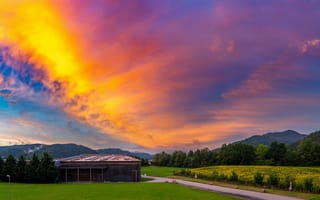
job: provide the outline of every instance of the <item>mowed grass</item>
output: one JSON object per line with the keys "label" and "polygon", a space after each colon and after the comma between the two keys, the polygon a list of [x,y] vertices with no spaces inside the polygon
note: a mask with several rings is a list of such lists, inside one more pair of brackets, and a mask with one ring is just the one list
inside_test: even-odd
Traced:
{"label": "mowed grass", "polygon": [[[230,197],[221,194],[217,194],[205,191],[198,190],[175,184],[169,183],[107,183],[105,184],[11,184],[11,199],[14,200],[88,200],[148,200],[183,200],[187,199],[192,200],[234,200],[238,198]],[[0,183],[0,199],[8,199],[8,184],[4,183]]]}
{"label": "mowed grass", "polygon": [[164,177],[173,176],[173,173],[174,171],[178,172],[183,168],[167,167],[149,166],[145,167],[142,167],[141,170],[141,174],[143,175],[145,174],[149,176]]}

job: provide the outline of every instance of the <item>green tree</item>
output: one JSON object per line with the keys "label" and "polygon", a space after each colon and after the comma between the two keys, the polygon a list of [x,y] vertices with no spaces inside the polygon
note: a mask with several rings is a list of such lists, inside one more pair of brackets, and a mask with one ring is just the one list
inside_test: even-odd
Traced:
{"label": "green tree", "polygon": [[168,166],[170,165],[171,155],[165,152],[161,152],[163,153],[159,153],[155,155],[153,160],[153,164],[159,166]]}
{"label": "green tree", "polygon": [[34,153],[31,159],[29,164],[27,165],[26,170],[26,181],[29,182],[38,182],[40,177],[39,176],[39,169],[40,161],[37,155],[35,154]]}
{"label": "green tree", "polygon": [[255,151],[256,159],[256,163],[259,164],[265,164],[266,156],[268,152],[269,148],[269,147],[263,144],[259,144],[256,148]]}
{"label": "green tree", "polygon": [[194,157],[192,165],[194,167],[200,167],[201,161],[201,152],[198,148],[194,153]]}
{"label": "green tree", "polygon": [[40,179],[39,177],[40,182],[46,183],[53,182],[54,182],[55,179],[57,174],[56,175],[56,170],[55,168],[53,159],[49,154],[45,152],[42,157],[40,162],[38,170]]}
{"label": "green tree", "polygon": [[177,167],[183,167],[184,162],[186,158],[186,153],[182,151],[175,151],[171,157],[173,159],[172,164],[172,166]]}
{"label": "green tree", "polygon": [[16,180],[19,182],[24,182],[26,177],[26,161],[24,157],[25,156],[20,156],[17,164],[16,173]]}
{"label": "green tree", "polygon": [[[319,141],[315,140],[313,139],[315,138],[306,138],[299,144],[298,148],[298,152],[297,152],[300,162],[303,165],[315,165],[319,166],[320,164],[320,145]],[[320,135],[320,133],[317,134]]]}
{"label": "green tree", "polygon": [[204,148],[206,149],[201,149],[200,152],[201,161],[200,164],[201,167],[208,166],[210,165],[211,161],[211,154],[208,148]]}
{"label": "green tree", "polygon": [[[16,181],[16,159],[11,155],[9,155],[6,160],[4,166],[4,171],[3,175],[5,175],[3,176],[10,175],[10,177],[12,181]],[[5,178],[4,180],[6,180],[6,176]]]}
{"label": "green tree", "polygon": [[184,162],[184,167],[191,168],[193,167],[192,163],[193,165],[194,154],[192,150],[191,149],[188,153]]}
{"label": "green tree", "polygon": [[287,151],[287,149],[284,143],[272,142],[272,144],[270,146],[269,150],[267,154],[267,158],[271,159],[273,165],[284,165],[285,163]]}
{"label": "green tree", "polygon": [[3,175],[4,166],[4,162],[1,156],[0,157],[0,181],[3,180],[4,174]]}
{"label": "green tree", "polygon": [[254,162],[255,158],[255,150],[253,146],[246,144],[240,143],[236,143],[234,144],[230,144],[228,145],[224,144],[220,150],[219,154],[220,164],[233,165],[246,165],[251,164]]}

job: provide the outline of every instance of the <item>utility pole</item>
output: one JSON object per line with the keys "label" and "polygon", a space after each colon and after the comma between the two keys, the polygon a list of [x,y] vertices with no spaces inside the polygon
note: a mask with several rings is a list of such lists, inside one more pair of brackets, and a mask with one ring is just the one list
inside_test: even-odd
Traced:
{"label": "utility pole", "polygon": [[9,174],[5,176],[8,178],[9,181],[8,184],[8,200],[10,200],[10,190],[11,178]]}

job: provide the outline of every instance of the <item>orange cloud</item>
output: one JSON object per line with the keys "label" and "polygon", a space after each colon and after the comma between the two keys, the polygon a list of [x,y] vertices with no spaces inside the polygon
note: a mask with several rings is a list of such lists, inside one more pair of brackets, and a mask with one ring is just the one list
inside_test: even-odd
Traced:
{"label": "orange cloud", "polygon": [[[107,135],[148,148],[164,147],[168,148],[177,145],[197,143],[208,143],[233,136],[235,131],[246,132],[250,128],[250,134],[258,129],[257,120],[248,118],[265,115],[269,108],[258,109],[259,105],[250,101],[246,101],[246,97],[264,94],[283,86],[281,81],[304,78],[298,66],[286,64],[296,61],[291,57],[278,61],[274,64],[265,64],[268,54],[278,48],[278,42],[269,42],[279,38],[278,34],[269,34],[269,26],[265,26],[262,34],[256,34],[260,28],[250,27],[252,19],[261,14],[251,7],[240,9],[236,6],[220,3],[208,14],[197,12],[187,15],[181,14],[180,18],[162,22],[168,13],[181,10],[171,10],[170,6],[165,6],[161,9],[155,9],[148,4],[130,3],[123,5],[115,1],[78,1],[76,5],[73,1],[61,0],[25,1],[0,1],[0,44],[10,47],[10,56],[26,59],[37,69],[42,71],[47,75],[37,77],[51,91],[48,104],[57,106],[79,121],[96,128]],[[309,42],[302,49],[306,49],[319,44]],[[287,31],[277,30],[275,32],[287,36]],[[209,16],[209,20],[199,23],[199,19]],[[236,26],[245,22],[249,29]],[[259,99],[263,104],[270,99]],[[280,46],[287,46],[286,39]],[[291,69],[296,73],[286,74]],[[260,61],[259,67],[254,66]],[[3,80],[0,75],[0,85]]]}

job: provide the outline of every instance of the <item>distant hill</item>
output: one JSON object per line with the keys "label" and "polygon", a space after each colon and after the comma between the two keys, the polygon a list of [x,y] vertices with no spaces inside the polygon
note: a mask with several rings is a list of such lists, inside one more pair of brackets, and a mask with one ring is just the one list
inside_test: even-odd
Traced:
{"label": "distant hill", "polygon": [[291,145],[292,148],[298,148],[299,145],[303,145],[303,144],[308,142],[310,144],[308,145],[315,144],[320,145],[320,131],[315,131],[317,132],[314,132],[300,140],[296,142]]}
{"label": "distant hill", "polygon": [[139,152],[133,152],[127,151],[117,148],[108,148],[106,149],[99,149],[96,151],[100,154],[123,154],[127,155],[136,156],[140,158],[148,159],[152,159],[153,157],[153,155],[147,153]]}
{"label": "distant hill", "polygon": [[38,144],[30,144],[26,145],[22,145],[4,146],[0,146],[0,156],[5,158],[11,155],[18,157],[22,155],[28,158],[34,153],[41,156],[44,152],[48,152],[49,154],[55,158],[61,158],[73,156],[83,154],[121,154],[135,156],[141,158],[148,159],[152,159],[153,155],[148,153],[138,152],[132,152],[120,149],[110,148],[94,150],[88,147],[82,145],[72,144],[54,144],[50,145]]}
{"label": "distant hill", "polygon": [[26,145],[20,145],[4,146],[0,146],[0,156],[2,157],[6,157],[10,155],[12,155],[16,157],[21,156],[19,155],[24,155],[31,154],[36,151],[38,151],[41,147],[42,149],[42,144],[28,144]]}
{"label": "distant hill", "polygon": [[45,152],[48,152],[52,157],[56,158],[60,158],[69,157],[81,154],[97,154],[97,152],[96,151],[84,146],[75,144],[54,144],[52,145],[45,145],[40,149],[37,152],[36,150],[36,154],[41,155]]}
{"label": "distant hill", "polygon": [[287,145],[290,145],[299,141],[306,137],[306,135],[298,133],[298,132],[291,130],[286,130],[288,131],[279,132],[275,132],[267,133],[262,135],[258,135],[252,136],[244,140],[236,142],[239,143],[243,143],[252,145],[256,146],[260,144],[269,145],[267,146],[271,145],[271,143],[275,141],[281,143],[283,143]]}

